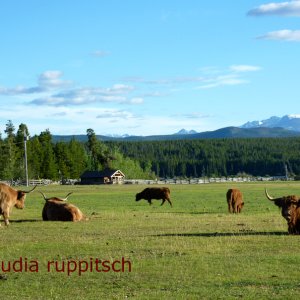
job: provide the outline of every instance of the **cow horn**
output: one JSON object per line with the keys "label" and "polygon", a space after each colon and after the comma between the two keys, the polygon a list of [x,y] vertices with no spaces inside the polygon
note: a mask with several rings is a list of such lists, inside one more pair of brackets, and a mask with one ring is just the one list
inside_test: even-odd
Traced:
{"label": "cow horn", "polygon": [[36,184],[31,190],[27,191],[22,191],[25,193],[29,193],[33,191],[37,186]]}
{"label": "cow horn", "polygon": [[43,192],[39,191],[42,195],[45,201],[49,200],[51,198],[46,198],[45,194]]}
{"label": "cow horn", "polygon": [[67,198],[74,192],[69,192],[71,193],[68,193],[66,197],[61,199],[61,200],[66,201],[67,201]]}
{"label": "cow horn", "polygon": [[268,194],[268,193],[266,188],[265,187],[265,192],[266,196],[269,200],[273,201],[276,199],[272,197]]}

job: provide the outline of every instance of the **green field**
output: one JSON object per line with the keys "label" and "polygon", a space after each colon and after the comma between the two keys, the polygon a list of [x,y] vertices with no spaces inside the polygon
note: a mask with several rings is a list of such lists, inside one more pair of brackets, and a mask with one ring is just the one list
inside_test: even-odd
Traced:
{"label": "green field", "polygon": [[[141,185],[97,186],[46,186],[37,188],[48,196],[64,196],[70,191],[75,192],[68,200],[79,207],[89,219],[78,223],[62,222],[43,222],[41,216],[44,201],[41,195],[36,191],[28,195],[25,210],[12,209],[10,227],[0,226],[0,261],[6,270],[10,266],[10,272],[4,272],[1,265],[0,274],[1,298],[6,299],[300,299],[300,250],[299,246],[300,236],[287,236],[287,225],[278,208],[264,197],[264,188],[268,187],[269,193],[274,196],[293,194],[300,194],[300,183],[291,182],[265,183],[214,184],[196,185],[170,185],[173,208],[167,203],[160,207],[160,201],[153,201],[152,207],[144,200],[135,203],[135,194],[146,187]],[[245,200],[244,209],[240,215],[230,215],[227,211],[226,192],[229,187],[237,187],[243,192]],[[119,262],[124,259],[123,271]],[[106,263],[104,268],[99,261]]]}

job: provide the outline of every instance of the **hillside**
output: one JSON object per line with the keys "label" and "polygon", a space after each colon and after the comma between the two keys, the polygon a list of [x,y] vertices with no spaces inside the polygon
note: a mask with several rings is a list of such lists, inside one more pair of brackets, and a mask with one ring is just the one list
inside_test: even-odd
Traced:
{"label": "hillside", "polygon": [[[150,136],[136,136],[116,137],[112,137],[100,135],[97,135],[97,138],[103,141],[151,141],[174,140],[188,140],[195,139],[230,138],[274,138],[291,137],[295,137],[300,136],[300,132],[286,129],[279,127],[271,128],[263,127],[247,128],[231,127],[227,127],[212,131],[208,131],[199,133],[187,134],[156,135]],[[56,142],[63,141],[68,142],[73,138],[79,141],[83,142],[87,141],[87,135],[53,135],[53,141]]]}

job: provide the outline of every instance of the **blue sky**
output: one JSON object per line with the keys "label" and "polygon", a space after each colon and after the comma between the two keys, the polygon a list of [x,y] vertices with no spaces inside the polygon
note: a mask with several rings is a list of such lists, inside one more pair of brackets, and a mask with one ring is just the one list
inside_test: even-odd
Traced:
{"label": "blue sky", "polygon": [[300,42],[300,1],[226,0],[205,1],[201,0],[163,0],[159,1],[123,0],[53,0],[49,1],[31,0],[12,0],[0,2],[0,131],[3,135],[7,120],[11,120],[16,128],[22,123],[26,124],[31,135],[38,134],[48,128],[52,134],[85,134],[88,128],[92,128],[96,134],[126,134],[137,135],[172,134],[183,128],[200,132],[212,130],[228,126],[239,126],[249,121],[266,119],[273,115],[300,114],[299,98]]}

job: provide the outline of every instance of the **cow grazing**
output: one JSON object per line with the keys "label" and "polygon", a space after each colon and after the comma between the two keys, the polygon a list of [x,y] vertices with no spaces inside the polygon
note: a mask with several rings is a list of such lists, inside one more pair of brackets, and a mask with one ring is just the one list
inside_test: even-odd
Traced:
{"label": "cow grazing", "polygon": [[162,199],[162,201],[161,205],[163,205],[166,200],[168,201],[172,208],[172,203],[170,197],[170,189],[166,187],[162,187],[160,188],[146,188],[141,192],[136,194],[136,201],[143,199],[147,200],[150,205],[152,204],[152,199]]}
{"label": "cow grazing", "polygon": [[0,217],[2,214],[4,221],[5,225],[9,226],[9,216],[11,211],[14,206],[19,209],[23,209],[25,205],[25,202],[26,194],[32,192],[36,187],[35,185],[31,190],[27,191],[20,190],[16,190],[8,185],[4,183],[0,183]]}
{"label": "cow grazing", "polygon": [[269,195],[267,191],[267,189],[265,189],[265,193],[267,198],[271,201],[273,201],[275,205],[281,208],[281,212],[282,216],[286,219],[288,226],[288,230],[289,234],[300,234],[300,198],[297,196],[293,195],[280,197],[281,198],[274,198]]}
{"label": "cow grazing", "polygon": [[226,194],[227,201],[228,205],[228,211],[231,213],[240,213],[244,205],[243,198],[243,196],[240,190],[236,189],[229,189]]}
{"label": "cow grazing", "polygon": [[46,198],[45,194],[41,192],[40,192],[44,198],[45,202],[42,213],[42,217],[44,221],[80,221],[84,219],[84,217],[81,211],[75,206],[67,202],[66,202],[68,197],[72,194],[72,192],[68,194],[65,198],[60,198],[56,197]]}

